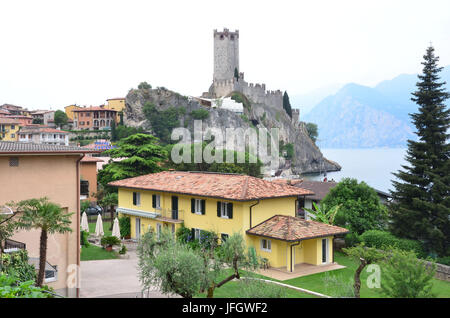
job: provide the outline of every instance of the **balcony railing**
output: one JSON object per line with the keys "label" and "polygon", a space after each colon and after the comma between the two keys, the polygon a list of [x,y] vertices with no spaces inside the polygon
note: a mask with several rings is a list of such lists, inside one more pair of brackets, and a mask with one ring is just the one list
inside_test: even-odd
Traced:
{"label": "balcony railing", "polygon": [[180,210],[164,209],[155,209],[155,213],[157,213],[159,214],[161,218],[172,220],[177,220],[181,221],[184,220],[184,210]]}

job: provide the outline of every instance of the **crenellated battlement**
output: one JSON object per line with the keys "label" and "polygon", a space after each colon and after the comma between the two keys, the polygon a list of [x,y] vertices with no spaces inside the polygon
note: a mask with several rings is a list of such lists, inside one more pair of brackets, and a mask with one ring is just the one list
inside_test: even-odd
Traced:
{"label": "crenellated battlement", "polygon": [[[269,105],[278,108],[282,108],[283,96],[281,90],[266,90],[266,83],[247,83],[244,79],[244,73],[239,71],[239,29],[232,32],[228,29],[224,27],[223,31],[214,30],[214,64],[213,85],[211,86],[210,93],[214,98],[228,96],[232,91],[237,91],[242,93],[255,103],[259,103]],[[238,73],[238,78],[236,78],[236,70]]]}

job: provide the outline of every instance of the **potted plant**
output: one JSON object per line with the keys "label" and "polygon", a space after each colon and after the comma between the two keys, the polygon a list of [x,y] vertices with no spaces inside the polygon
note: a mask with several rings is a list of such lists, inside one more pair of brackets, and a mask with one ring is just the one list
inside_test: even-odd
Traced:
{"label": "potted plant", "polygon": [[108,251],[112,251],[112,247],[116,245],[120,245],[121,243],[121,242],[117,237],[113,236],[106,236],[101,239],[101,245]]}

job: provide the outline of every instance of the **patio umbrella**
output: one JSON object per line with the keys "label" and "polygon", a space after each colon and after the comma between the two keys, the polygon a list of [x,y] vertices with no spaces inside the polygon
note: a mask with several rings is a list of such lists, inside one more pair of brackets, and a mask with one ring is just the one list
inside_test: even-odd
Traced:
{"label": "patio umbrella", "polygon": [[83,212],[81,222],[81,229],[84,231],[89,232],[89,228],[88,223],[86,212]]}
{"label": "patio umbrella", "polygon": [[120,238],[120,230],[118,218],[116,217],[114,220],[112,232],[112,236],[114,236],[118,238],[119,240]]}
{"label": "patio umbrella", "polygon": [[103,224],[102,219],[100,214],[98,214],[96,225],[95,232],[96,236],[98,236],[99,237],[104,235],[103,226]]}

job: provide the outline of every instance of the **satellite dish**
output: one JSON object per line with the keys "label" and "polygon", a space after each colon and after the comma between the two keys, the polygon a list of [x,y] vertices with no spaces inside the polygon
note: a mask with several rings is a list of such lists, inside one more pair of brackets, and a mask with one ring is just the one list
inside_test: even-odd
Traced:
{"label": "satellite dish", "polygon": [[12,215],[14,214],[12,210],[12,209],[7,206],[3,205],[5,206],[0,206],[0,215]]}

